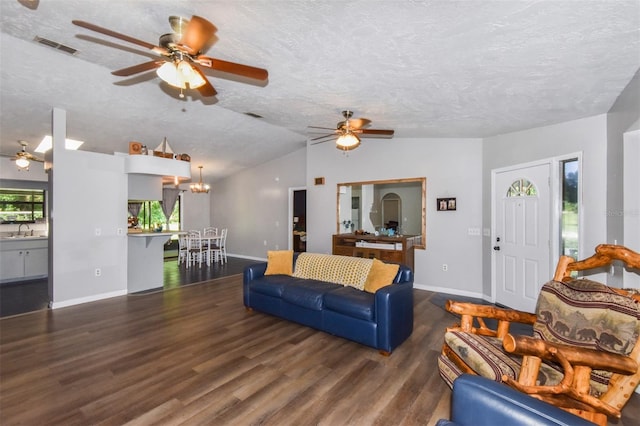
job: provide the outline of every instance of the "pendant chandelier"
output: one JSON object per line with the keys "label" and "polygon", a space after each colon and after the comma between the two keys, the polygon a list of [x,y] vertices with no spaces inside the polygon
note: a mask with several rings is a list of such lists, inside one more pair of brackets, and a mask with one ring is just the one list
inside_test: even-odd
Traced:
{"label": "pendant chandelier", "polygon": [[190,185],[190,189],[192,193],[208,193],[210,189],[210,185],[206,184],[203,184],[202,177],[202,170],[203,166],[199,166],[199,170],[200,176],[199,182],[197,184],[195,183]]}

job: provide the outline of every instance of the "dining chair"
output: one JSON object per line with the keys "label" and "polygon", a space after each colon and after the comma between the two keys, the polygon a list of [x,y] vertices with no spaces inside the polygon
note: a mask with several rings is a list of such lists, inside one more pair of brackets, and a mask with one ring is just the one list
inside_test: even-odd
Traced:
{"label": "dining chair", "polygon": [[188,252],[187,263],[187,269],[192,264],[198,263],[201,268],[206,252],[204,249],[201,236],[200,231],[189,231],[187,239]]}
{"label": "dining chair", "polygon": [[205,227],[203,231],[203,236],[217,236],[218,234],[218,228],[216,227]]}
{"label": "dining chair", "polygon": [[178,255],[178,264],[186,263],[188,259],[188,236],[185,232],[184,234],[179,234],[178,239],[179,246]]}
{"label": "dining chair", "polygon": [[220,261],[224,265],[227,261],[226,244],[226,240],[228,232],[228,228],[223,228],[220,232],[220,237],[216,240],[216,244],[210,248],[210,254],[214,262]]}

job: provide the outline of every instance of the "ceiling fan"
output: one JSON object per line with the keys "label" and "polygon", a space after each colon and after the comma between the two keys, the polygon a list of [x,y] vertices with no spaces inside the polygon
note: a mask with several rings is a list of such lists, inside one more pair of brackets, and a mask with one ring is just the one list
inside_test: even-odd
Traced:
{"label": "ceiling fan", "polygon": [[211,46],[216,28],[212,23],[201,17],[193,15],[190,20],[177,16],[169,16],[169,22],[174,32],[162,35],[159,39],[159,46],[80,20],[73,20],[72,23],[78,26],[144,47],[161,56],[161,59],[148,62],[117,70],[111,73],[117,76],[129,76],[139,73],[156,69],[159,77],[170,85],[181,89],[180,98],[184,98],[183,89],[197,89],[202,96],[214,96],[217,92],[199,67],[202,67],[263,81],[268,79],[268,70],[208,57],[203,54]]}
{"label": "ceiling fan", "polygon": [[[371,120],[365,118],[353,119],[353,112],[349,110],[344,110],[342,114],[345,120],[338,122],[335,129],[323,127],[309,126],[310,131],[316,133],[321,129],[325,134],[310,140],[315,141],[312,145],[326,142],[336,138],[336,148],[346,151],[353,150],[361,144],[360,138],[392,138],[394,134],[394,130],[371,129],[367,127],[371,124]],[[332,130],[327,134],[326,130]]]}
{"label": "ceiling fan", "polygon": [[8,155],[2,154],[6,157],[9,157],[11,161],[15,161],[16,165],[19,170],[28,170],[31,161],[44,162],[44,159],[39,158],[26,151],[28,144],[26,141],[20,140],[18,142],[21,146],[23,148],[14,155]]}

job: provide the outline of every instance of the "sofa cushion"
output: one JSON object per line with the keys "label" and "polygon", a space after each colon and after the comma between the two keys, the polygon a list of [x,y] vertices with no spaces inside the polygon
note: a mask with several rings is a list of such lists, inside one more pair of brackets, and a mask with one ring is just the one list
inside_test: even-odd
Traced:
{"label": "sofa cushion", "polygon": [[309,309],[319,311],[323,309],[323,297],[326,293],[342,288],[338,285],[316,280],[296,279],[293,280],[289,279],[290,284],[285,287],[282,293],[282,299],[287,302],[296,305]]}
{"label": "sofa cushion", "polygon": [[330,310],[343,314],[347,316],[366,320],[373,321],[375,312],[375,297],[373,294],[361,291],[351,287],[343,287],[324,295],[324,308]]}
{"label": "sofa cushion", "polygon": [[399,264],[388,264],[374,258],[371,268],[364,285],[364,290],[370,293],[374,293],[379,289],[388,285],[391,285],[399,269]]}
{"label": "sofa cushion", "polygon": [[264,276],[253,280],[248,283],[248,286],[251,291],[269,296],[281,298],[285,287],[291,283],[291,277],[283,275],[275,275],[271,276]]}
{"label": "sofa cushion", "polygon": [[278,251],[268,251],[267,254],[268,259],[267,268],[264,275],[276,275],[274,274],[292,275],[293,271],[293,250],[280,250]]}
{"label": "sofa cushion", "polygon": [[367,259],[347,256],[331,255],[305,252],[300,254],[297,259],[293,276],[300,278],[311,279],[317,280],[354,287],[362,291],[372,264],[372,259]]}

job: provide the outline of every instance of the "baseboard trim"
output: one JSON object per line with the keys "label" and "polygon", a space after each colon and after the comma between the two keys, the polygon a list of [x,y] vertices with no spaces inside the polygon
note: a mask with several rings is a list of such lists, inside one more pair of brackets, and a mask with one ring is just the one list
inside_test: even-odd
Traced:
{"label": "baseboard trim", "polygon": [[442,293],[466,297],[481,299],[491,303],[490,297],[487,296],[481,293],[466,291],[467,290],[454,289],[445,287],[431,286],[420,284],[414,283],[414,288],[438,293]]}
{"label": "baseboard trim", "polygon": [[50,303],[50,308],[55,309],[62,308],[85,303],[106,299],[114,297],[123,296],[127,295],[127,290],[119,290],[112,292],[99,294],[80,298],[72,299],[64,301]]}

